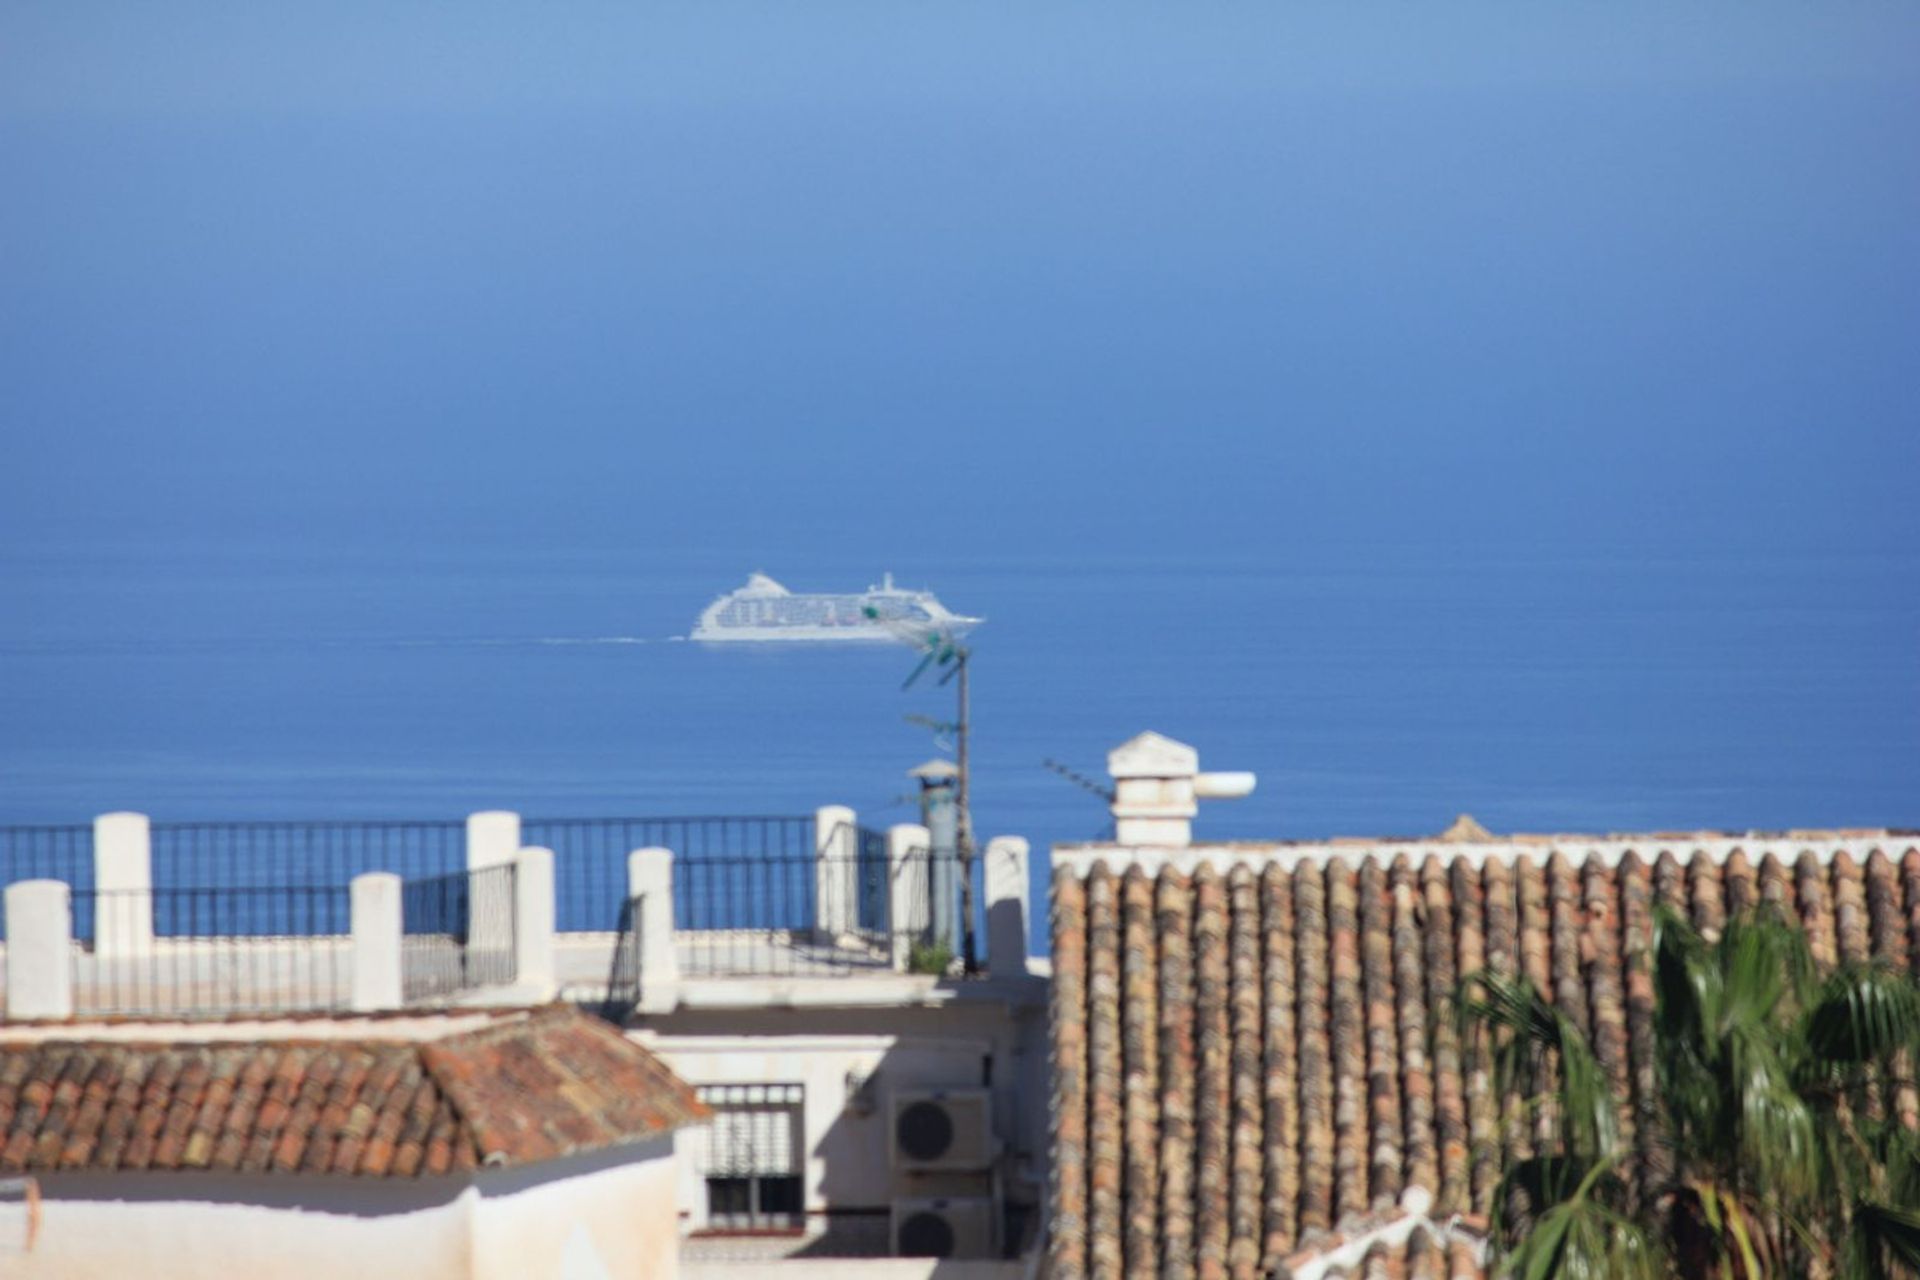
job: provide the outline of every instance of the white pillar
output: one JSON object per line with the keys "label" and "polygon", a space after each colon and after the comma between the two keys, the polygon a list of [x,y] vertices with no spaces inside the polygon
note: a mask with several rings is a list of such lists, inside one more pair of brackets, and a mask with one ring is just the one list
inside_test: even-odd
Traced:
{"label": "white pillar", "polygon": [[897,824],[889,829],[887,839],[889,921],[893,969],[906,971],[913,943],[921,940],[931,925],[930,881],[931,835],[926,827],[916,824]]}
{"label": "white pillar", "polygon": [[68,884],[54,880],[19,881],[5,887],[4,902],[7,937],[7,1020],[68,1019],[73,1015],[73,974],[71,897]]}
{"label": "white pillar", "polygon": [[469,870],[513,861],[520,847],[521,827],[519,814],[509,811],[483,811],[470,814],[466,821],[466,863]]}
{"label": "white pillar", "polygon": [[351,1008],[356,1011],[374,1011],[400,1008],[403,1003],[402,972],[402,908],[400,876],[387,872],[371,872],[354,877],[350,886],[352,945],[352,966]]}
{"label": "white pillar", "polygon": [[540,999],[552,998],[556,985],[554,946],[555,907],[554,890],[554,856],[552,850],[541,847],[528,847],[520,849],[516,857],[514,926],[516,985],[538,987],[542,992]]}
{"label": "white pillar", "polygon": [[[497,873],[469,878],[469,922],[467,945],[470,951],[501,953],[512,948],[511,923],[516,904],[509,874]],[[512,811],[484,811],[470,814],[466,821],[466,865],[469,873],[514,864],[520,847],[520,817]]]}
{"label": "white pillar", "polygon": [[1028,939],[1029,843],[1021,837],[1003,836],[991,839],[986,847],[984,873],[987,904],[988,970],[994,976],[1024,975],[1027,971]]}
{"label": "white pillar", "polygon": [[94,953],[102,958],[150,954],[153,940],[153,918],[150,821],[147,815],[131,812],[116,812],[99,816],[94,821],[95,920]]}
{"label": "white pillar", "polygon": [[674,915],[672,877],[673,853],[666,848],[650,847],[633,851],[628,857],[629,895],[634,900],[632,926],[637,938],[640,969],[640,1007],[648,1012],[671,1008],[674,986],[678,983],[677,956],[674,945]]}
{"label": "white pillar", "polygon": [[815,814],[816,880],[816,931],[821,942],[831,945],[858,925],[858,848],[857,817],[853,809],[843,806],[823,806]]}

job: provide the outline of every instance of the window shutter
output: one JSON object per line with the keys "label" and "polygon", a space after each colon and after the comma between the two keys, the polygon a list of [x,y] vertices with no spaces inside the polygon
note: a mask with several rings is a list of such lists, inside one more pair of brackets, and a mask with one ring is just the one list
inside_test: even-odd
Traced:
{"label": "window shutter", "polygon": [[700,1089],[701,1098],[713,1109],[714,1115],[705,1135],[705,1152],[695,1149],[689,1153],[707,1176],[789,1175],[799,1172],[800,1086],[787,1086],[711,1086]]}

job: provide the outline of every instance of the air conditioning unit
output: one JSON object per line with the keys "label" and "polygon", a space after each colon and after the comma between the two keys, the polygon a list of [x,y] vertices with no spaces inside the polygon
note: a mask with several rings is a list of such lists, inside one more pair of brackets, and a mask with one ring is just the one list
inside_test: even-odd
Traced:
{"label": "air conditioning unit", "polygon": [[992,1125],[992,1101],[989,1089],[905,1089],[894,1092],[891,1099],[891,1147],[894,1169],[907,1172],[977,1170],[990,1169],[998,1152]]}
{"label": "air conditioning unit", "polygon": [[964,1259],[988,1258],[994,1255],[994,1201],[987,1197],[957,1198],[902,1198],[892,1201],[892,1252],[895,1256]]}

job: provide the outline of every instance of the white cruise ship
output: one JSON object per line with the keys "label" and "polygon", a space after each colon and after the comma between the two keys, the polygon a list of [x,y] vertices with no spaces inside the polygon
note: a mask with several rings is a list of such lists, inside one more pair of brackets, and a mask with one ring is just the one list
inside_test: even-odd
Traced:
{"label": "white cruise ship", "polygon": [[701,614],[689,638],[696,641],[781,641],[852,642],[895,641],[922,629],[958,636],[985,620],[951,613],[930,592],[897,589],[889,572],[880,586],[869,586],[864,593],[832,594],[794,593],[765,574],[753,572],[744,587],[718,597]]}

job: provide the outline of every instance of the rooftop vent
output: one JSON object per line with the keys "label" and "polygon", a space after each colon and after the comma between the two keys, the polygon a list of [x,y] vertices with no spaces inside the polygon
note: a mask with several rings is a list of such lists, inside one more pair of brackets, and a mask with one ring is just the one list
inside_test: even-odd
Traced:
{"label": "rooftop vent", "polygon": [[1115,782],[1112,809],[1117,844],[1184,848],[1192,842],[1191,826],[1199,799],[1241,798],[1254,792],[1257,779],[1252,772],[1200,772],[1196,748],[1148,730],[1109,752],[1108,769]]}

